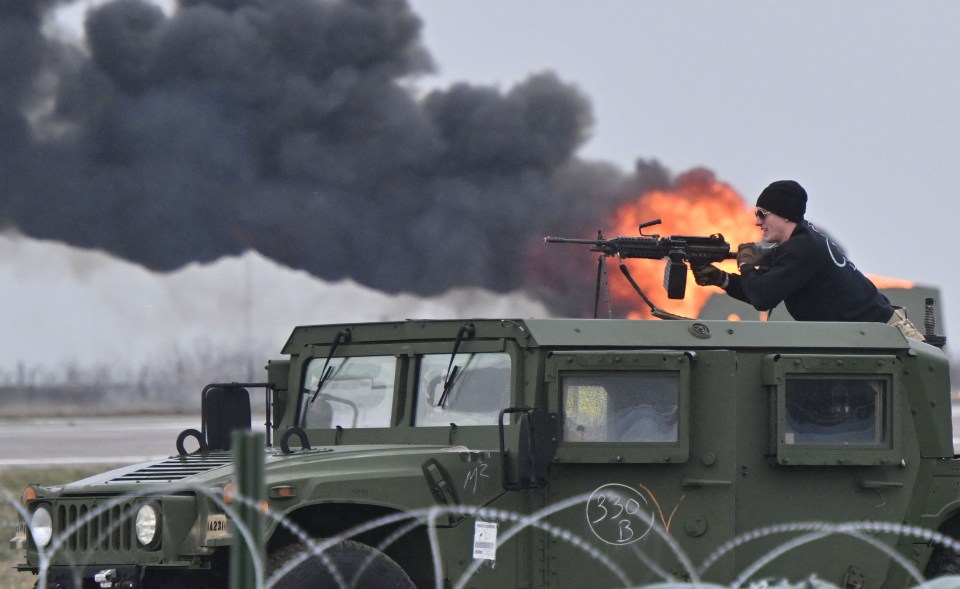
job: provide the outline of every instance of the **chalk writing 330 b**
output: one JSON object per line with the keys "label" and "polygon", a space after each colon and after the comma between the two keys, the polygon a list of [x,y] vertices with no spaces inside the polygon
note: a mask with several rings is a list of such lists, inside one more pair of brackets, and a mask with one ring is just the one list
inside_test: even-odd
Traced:
{"label": "chalk writing 330 b", "polygon": [[591,496],[586,506],[586,516],[590,529],[603,542],[616,545],[628,544],[641,539],[650,531],[653,521],[646,497],[639,491],[625,485],[611,483],[598,488]]}

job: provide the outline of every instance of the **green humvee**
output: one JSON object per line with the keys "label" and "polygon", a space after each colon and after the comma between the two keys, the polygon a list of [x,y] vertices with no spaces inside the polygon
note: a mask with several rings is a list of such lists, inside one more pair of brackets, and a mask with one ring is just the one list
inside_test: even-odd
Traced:
{"label": "green humvee", "polygon": [[[264,470],[267,571],[276,587],[392,587],[625,587],[675,580],[727,585],[768,578],[799,580],[815,577],[846,588],[906,587],[960,569],[952,538],[960,536],[960,460],[954,459],[948,362],[941,348],[908,340],[889,325],[780,322],[478,319],[296,327],[283,349],[284,360],[269,362],[264,386],[268,413]],[[24,501],[32,519],[11,543],[26,552],[20,571],[44,574],[49,587],[196,588],[228,586],[230,544],[240,541],[233,514],[231,430],[250,427],[249,383],[211,386],[204,390],[202,428],[181,433],[177,454],[166,460],[132,466],[60,487],[30,487]]]}

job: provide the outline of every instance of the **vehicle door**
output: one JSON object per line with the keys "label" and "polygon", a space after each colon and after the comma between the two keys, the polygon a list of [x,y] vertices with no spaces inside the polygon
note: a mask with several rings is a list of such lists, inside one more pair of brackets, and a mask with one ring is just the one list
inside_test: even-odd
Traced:
{"label": "vehicle door", "polygon": [[[735,353],[723,350],[683,351],[673,350],[564,351],[551,354],[545,368],[550,409],[559,415],[561,437],[548,484],[549,528],[545,543],[547,586],[604,587],[640,585],[674,579],[688,580],[698,578],[698,567],[717,547],[733,536],[737,397],[735,389],[737,366]],[[729,579],[731,561],[715,563],[706,578]]]}
{"label": "vehicle door", "polygon": [[[743,394],[768,398],[766,417],[758,411],[750,421],[766,423],[765,432],[757,431],[749,441],[741,436],[739,461],[742,471],[738,487],[737,532],[757,539],[738,546],[736,557],[738,574],[757,579],[775,574],[796,580],[814,575],[839,586],[880,587],[891,569],[901,576],[905,569],[887,551],[896,547],[898,534],[881,531],[883,523],[900,524],[906,519],[921,463],[917,437],[905,388],[905,371],[898,357],[888,354],[864,355],[811,353],[767,354],[748,370],[761,378],[756,384],[744,381]],[[832,533],[824,527],[835,524],[865,526]],[[766,436],[766,452],[750,449],[762,445]]]}

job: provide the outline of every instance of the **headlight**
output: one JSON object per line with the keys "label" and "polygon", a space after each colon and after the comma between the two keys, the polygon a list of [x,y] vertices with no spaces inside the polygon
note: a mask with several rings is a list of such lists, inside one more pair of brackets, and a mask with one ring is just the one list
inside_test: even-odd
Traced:
{"label": "headlight", "polygon": [[35,543],[39,547],[46,547],[51,541],[53,534],[53,526],[52,515],[46,506],[39,506],[33,513],[30,523],[30,531]]}
{"label": "headlight", "polygon": [[155,504],[149,503],[141,506],[137,512],[135,522],[135,527],[137,539],[144,548],[150,549],[154,549],[158,547],[160,542],[160,516],[158,507]]}

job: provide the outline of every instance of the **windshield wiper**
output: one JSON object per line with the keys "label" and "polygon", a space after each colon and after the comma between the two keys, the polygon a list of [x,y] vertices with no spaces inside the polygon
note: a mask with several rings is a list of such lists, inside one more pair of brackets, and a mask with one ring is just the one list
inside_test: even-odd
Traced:
{"label": "windshield wiper", "polygon": [[453,365],[462,341],[467,337],[473,337],[475,330],[475,325],[467,323],[460,327],[458,331],[448,367],[447,373],[444,380],[442,393],[438,402],[437,406],[442,408],[445,404],[446,400],[461,367]]}
{"label": "windshield wiper", "polygon": [[338,347],[342,343],[350,343],[350,329],[346,329],[337,332],[333,340],[321,373],[316,390],[313,395],[310,401],[311,403],[315,402],[322,388],[329,378],[333,371],[333,368],[329,366],[331,360]]}

